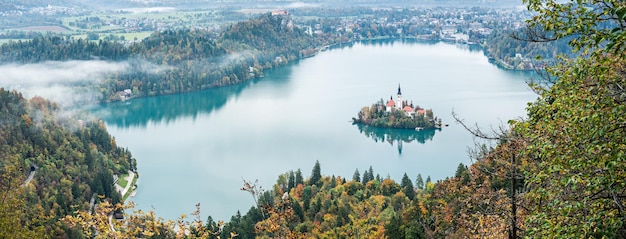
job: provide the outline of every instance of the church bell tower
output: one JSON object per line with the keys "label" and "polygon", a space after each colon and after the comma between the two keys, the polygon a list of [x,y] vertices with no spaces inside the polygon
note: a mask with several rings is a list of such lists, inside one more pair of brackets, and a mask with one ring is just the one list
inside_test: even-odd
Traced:
{"label": "church bell tower", "polygon": [[400,84],[399,83],[397,95],[396,108],[398,109],[402,109],[402,97]]}

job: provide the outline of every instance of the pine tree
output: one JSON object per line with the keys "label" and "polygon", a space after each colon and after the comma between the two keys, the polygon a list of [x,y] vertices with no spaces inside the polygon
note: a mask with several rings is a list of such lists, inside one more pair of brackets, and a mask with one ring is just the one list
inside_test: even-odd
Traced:
{"label": "pine tree", "polygon": [[455,177],[461,177],[464,173],[465,172],[467,171],[467,167],[462,163],[459,163],[459,164],[455,173]]}
{"label": "pine tree", "polygon": [[368,173],[367,169],[363,174],[361,182],[364,184],[365,184],[370,181],[369,171]]}
{"label": "pine tree", "polygon": [[311,186],[307,186],[305,187],[304,187],[302,195],[303,209],[306,211],[310,210],[309,209],[312,193]]}
{"label": "pine tree", "polygon": [[415,196],[415,192],[412,181],[409,178],[405,172],[401,181],[401,186],[402,190],[405,194],[410,200],[413,200]]}
{"label": "pine tree", "polygon": [[300,169],[296,169],[298,170],[295,173],[295,184],[296,186],[300,184],[304,185],[304,181],[301,170]]}
{"label": "pine tree", "polygon": [[309,181],[309,185],[318,185],[320,183],[321,175],[321,170],[320,166],[319,161],[316,160],[316,162],[314,166],[312,171],[310,180]]}
{"label": "pine tree", "polygon": [[358,168],[357,168],[354,173],[353,176],[353,180],[357,182],[360,182],[360,174]]}
{"label": "pine tree", "polygon": [[293,171],[290,171],[289,173],[288,186],[288,190],[286,191],[289,191],[296,186],[295,177],[295,175]]}
{"label": "pine tree", "polygon": [[424,187],[424,182],[422,177],[420,173],[419,175],[418,173],[415,186],[418,189],[422,189],[423,191]]}

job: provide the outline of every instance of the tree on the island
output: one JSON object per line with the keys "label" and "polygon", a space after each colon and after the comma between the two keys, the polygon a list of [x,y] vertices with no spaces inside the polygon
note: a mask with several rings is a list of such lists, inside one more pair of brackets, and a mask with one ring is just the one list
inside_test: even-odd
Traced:
{"label": "tree on the island", "polygon": [[426,122],[425,115],[423,114],[416,114],[415,119],[416,125],[419,127],[424,127],[426,126]]}
{"label": "tree on the island", "polygon": [[432,110],[430,109],[426,109],[428,110],[425,110],[426,115],[426,119],[431,120],[435,119],[434,118],[434,115]]}
{"label": "tree on the island", "polygon": [[316,162],[312,170],[311,176],[309,181],[309,185],[318,185],[321,178],[321,171],[320,164],[318,160],[316,160]]}

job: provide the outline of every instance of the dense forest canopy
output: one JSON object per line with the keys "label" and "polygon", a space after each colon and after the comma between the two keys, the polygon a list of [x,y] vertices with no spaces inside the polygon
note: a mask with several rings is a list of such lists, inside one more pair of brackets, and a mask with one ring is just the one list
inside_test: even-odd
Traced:
{"label": "dense forest canopy", "polygon": [[[32,228],[44,228],[48,235],[56,238],[69,236],[78,233],[69,229],[58,220],[65,215],[71,214],[76,210],[89,210],[91,198],[109,200],[113,203],[119,203],[121,199],[119,194],[113,187],[113,175],[136,171],[136,161],[128,151],[117,146],[114,139],[109,135],[102,121],[79,120],[80,116],[70,117],[54,103],[38,97],[27,100],[16,92],[9,92],[0,87],[0,143],[0,156],[5,173],[14,173],[12,180],[19,183],[2,184],[9,191],[19,187],[23,194],[19,201],[25,205],[22,212],[15,215]],[[32,180],[26,181],[29,174],[33,174]]]}
{"label": "dense forest canopy", "polygon": [[290,61],[296,60],[314,54],[322,43],[293,25],[290,15],[285,14],[275,15],[268,13],[257,18],[235,24],[228,27],[218,36],[209,31],[200,29],[179,29],[157,32],[139,42],[126,45],[113,41],[99,40],[98,42],[57,36],[42,36],[29,41],[14,41],[0,46],[0,63],[34,64],[50,61],[64,61],[77,60],[86,61],[95,59],[111,62],[121,62],[127,65],[126,70],[106,74],[96,87],[102,101],[113,101],[136,97],[179,93],[199,90],[213,87],[240,83],[246,80],[262,76],[263,70],[286,64]]}

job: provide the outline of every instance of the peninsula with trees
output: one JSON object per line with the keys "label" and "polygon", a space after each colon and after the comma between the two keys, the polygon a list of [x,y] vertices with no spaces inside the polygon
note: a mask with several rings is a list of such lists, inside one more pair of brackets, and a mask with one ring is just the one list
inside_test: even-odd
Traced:
{"label": "peninsula with trees", "polygon": [[440,119],[434,116],[431,109],[424,109],[417,105],[414,105],[412,101],[403,100],[400,86],[399,84],[396,98],[394,101],[393,96],[385,103],[382,98],[377,102],[368,107],[366,106],[361,109],[356,118],[353,117],[353,123],[368,125],[376,127],[385,128],[410,129],[420,130],[427,129],[441,128],[442,124]]}

